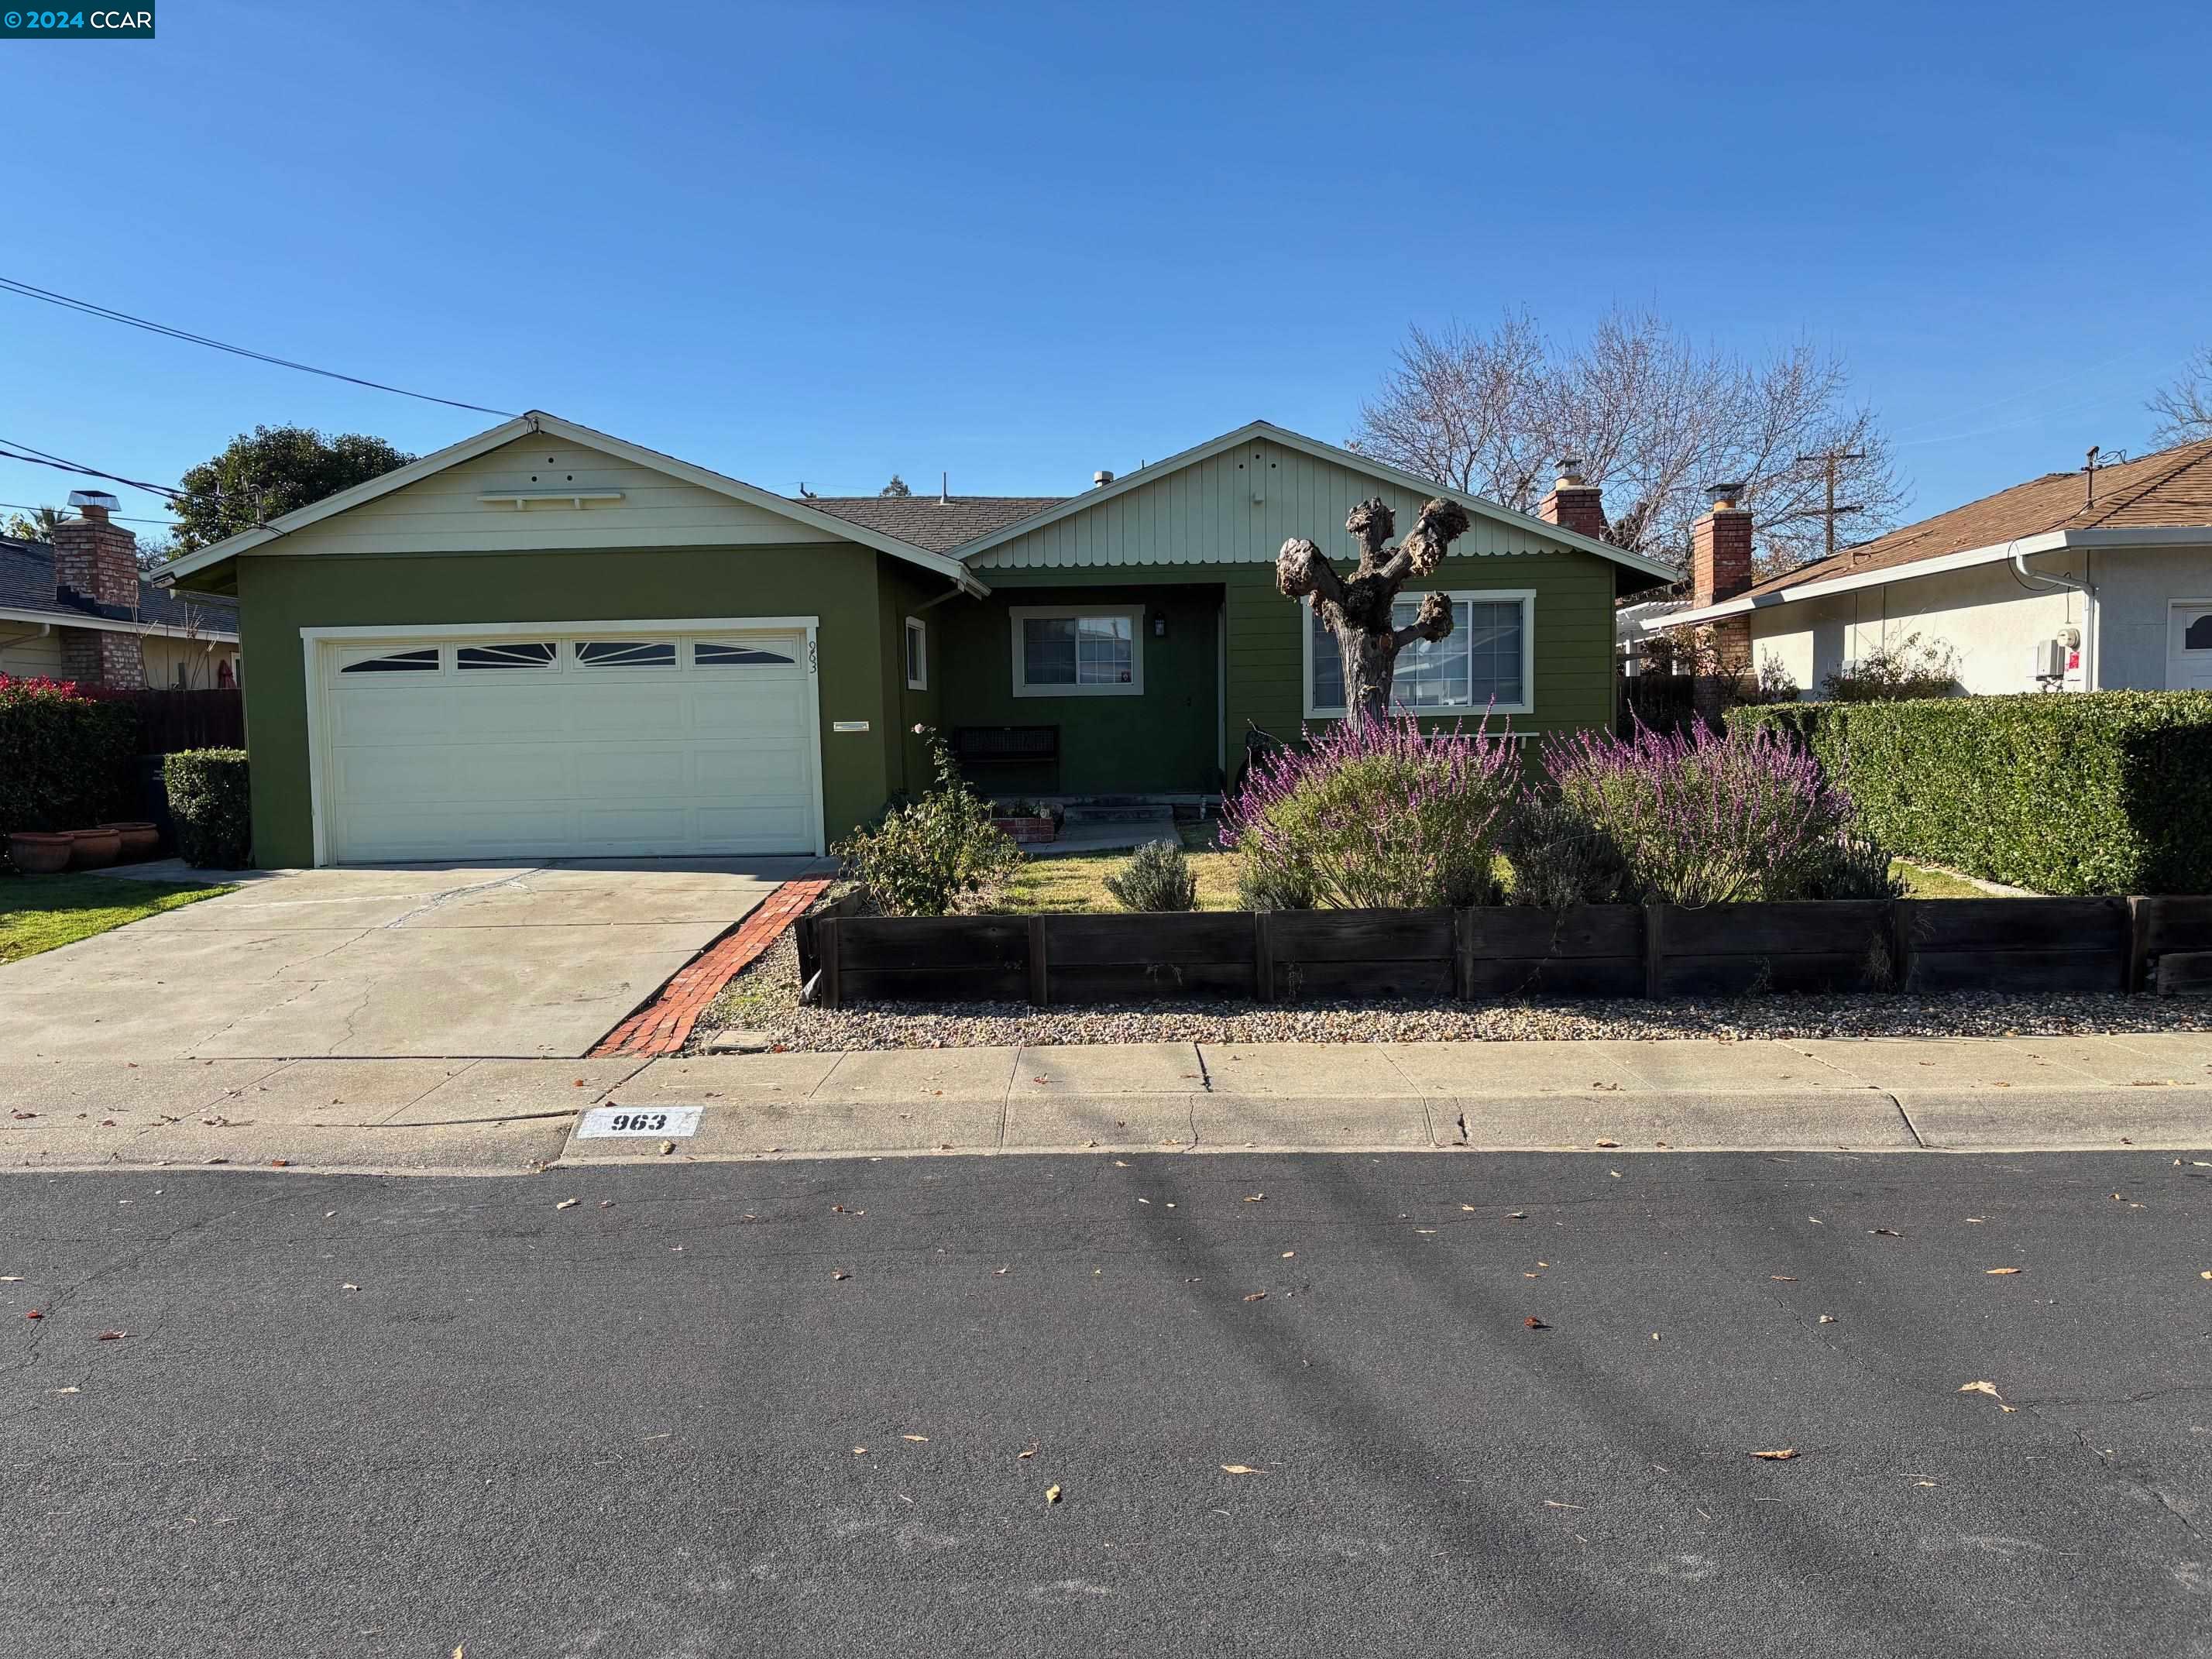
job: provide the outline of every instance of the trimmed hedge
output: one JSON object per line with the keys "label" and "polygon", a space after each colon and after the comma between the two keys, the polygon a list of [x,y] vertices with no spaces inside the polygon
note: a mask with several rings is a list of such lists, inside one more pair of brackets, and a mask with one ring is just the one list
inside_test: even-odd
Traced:
{"label": "trimmed hedge", "polygon": [[163,758],[163,777],[180,854],[187,864],[205,868],[235,869],[247,866],[251,849],[250,781],[247,752],[239,749],[205,749],[174,752]]}
{"label": "trimmed hedge", "polygon": [[131,761],[137,746],[137,716],[131,704],[83,697],[70,683],[0,676],[0,857],[4,857],[6,835],[17,831],[48,831],[87,828],[122,817],[131,793]]}
{"label": "trimmed hedge", "polygon": [[1771,726],[1796,735],[1856,802],[1862,831],[1894,852],[2041,892],[2067,895],[2185,894],[2212,892],[2212,692],[2119,692],[1964,697],[1880,703],[1805,703],[1735,708],[1726,718],[1735,727]]}

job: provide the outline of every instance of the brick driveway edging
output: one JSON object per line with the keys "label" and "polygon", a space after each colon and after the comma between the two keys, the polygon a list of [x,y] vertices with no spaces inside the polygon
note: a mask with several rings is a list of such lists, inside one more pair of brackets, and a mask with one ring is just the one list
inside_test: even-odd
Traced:
{"label": "brick driveway edging", "polygon": [[681,1051],[697,1020],[729,981],[767,951],[793,922],[805,913],[831,884],[826,878],[786,881],[733,930],[714,941],[676,973],[647,1003],[614,1028],[590,1050],[589,1058],[669,1055]]}

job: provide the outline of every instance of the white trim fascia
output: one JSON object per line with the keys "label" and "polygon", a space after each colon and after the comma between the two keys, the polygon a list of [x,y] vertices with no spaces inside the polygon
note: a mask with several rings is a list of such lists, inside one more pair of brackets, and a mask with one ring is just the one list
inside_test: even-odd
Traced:
{"label": "white trim fascia", "polygon": [[2057,552],[2123,548],[2212,545],[2212,526],[2160,526],[2138,528],[2102,527],[2050,532],[1899,565],[1824,579],[1757,595],[1744,596],[1698,610],[1682,611],[1639,623],[1645,632],[1655,632],[1745,614],[1779,604],[1816,599],[1968,568]]}
{"label": "white trim fascia", "polygon": [[726,632],[817,630],[818,617],[784,617],[550,621],[485,623],[437,623],[302,627],[299,631],[302,641],[373,641],[434,637],[441,639],[515,637],[540,635],[686,634]]}
{"label": "white trim fascia", "polygon": [[903,618],[902,647],[916,634],[920,635],[919,646],[913,650],[912,660],[918,669],[918,673],[909,671],[904,674],[905,689],[913,691],[927,691],[928,681],[928,635],[927,624],[918,617],[908,615]]}
{"label": "white trim fascia", "polygon": [[[1145,605],[1091,605],[1009,606],[1012,652],[1012,696],[1027,699],[1143,696],[1145,681]],[[1122,616],[1130,620],[1132,648],[1131,680],[1127,683],[1115,682],[1029,686],[1026,682],[1023,624],[1025,620]]]}
{"label": "white trim fascia", "polygon": [[646,633],[801,632],[805,639],[805,671],[815,690],[809,705],[813,783],[813,855],[826,856],[826,789],[823,764],[817,617],[702,618],[461,624],[407,624],[387,626],[301,627],[305,684],[313,867],[330,865],[323,755],[327,745],[322,665],[326,647],[349,641],[481,638],[546,633],[560,636],[580,634]]}
{"label": "white trim fascia", "polygon": [[237,643],[237,633],[213,629],[184,628],[167,623],[142,623],[112,618],[78,616],[0,607],[0,620],[38,623],[52,628],[65,628],[203,640],[213,642]]}
{"label": "white trim fascia", "polygon": [[970,561],[995,547],[1249,441],[1264,439],[1322,460],[1382,479],[1418,494],[1454,500],[1472,513],[1667,580],[1680,580],[1680,569],[1609,544],[1358,453],[1260,420],[1255,422],[1161,460],[965,544],[953,550],[958,558]]}
{"label": "white trim fascia", "polygon": [[526,436],[544,434],[597,450],[920,566],[953,581],[973,597],[986,597],[991,590],[963,562],[702,467],[534,410],[396,470],[161,566],[158,576],[168,581],[263,546],[285,535],[388,494]]}
{"label": "white trim fascia", "polygon": [[[1522,607],[1523,659],[1522,665],[1523,699],[1516,704],[1486,704],[1484,714],[1516,715],[1534,714],[1535,633],[1534,611],[1538,589],[1464,589],[1444,590],[1450,601],[1498,602],[1517,600]],[[1305,719],[1341,720],[1346,715],[1345,707],[1321,708],[1313,702],[1314,633],[1311,613],[1306,604],[1297,606],[1302,620],[1302,673],[1301,700]],[[1473,703],[1462,707],[1405,709],[1422,719],[1465,717],[1477,712]]]}

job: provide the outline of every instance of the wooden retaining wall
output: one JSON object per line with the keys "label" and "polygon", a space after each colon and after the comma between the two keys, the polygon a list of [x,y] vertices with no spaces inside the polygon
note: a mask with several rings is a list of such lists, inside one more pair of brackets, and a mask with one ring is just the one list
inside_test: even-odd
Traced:
{"label": "wooden retaining wall", "polygon": [[1041,1006],[1204,995],[1280,1002],[1364,998],[1669,997],[1849,991],[2118,992],[2200,989],[2212,979],[2212,896],[1799,902],[1686,908],[1663,905],[1151,914],[890,919],[853,915],[850,902],[799,924],[800,974],[820,1006],[877,1000],[1024,1001]]}

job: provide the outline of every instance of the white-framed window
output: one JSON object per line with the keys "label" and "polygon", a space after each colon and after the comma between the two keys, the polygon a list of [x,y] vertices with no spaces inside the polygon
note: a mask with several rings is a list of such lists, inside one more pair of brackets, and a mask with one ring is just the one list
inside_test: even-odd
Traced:
{"label": "white-framed window", "polygon": [[908,617],[904,619],[904,675],[906,689],[912,690],[926,690],[927,684],[927,629],[925,623],[916,617]]}
{"label": "white-framed window", "polygon": [[1013,695],[1018,697],[1138,696],[1143,691],[1143,607],[1085,605],[1081,606],[1018,606],[1012,609]]}
{"label": "white-framed window", "polygon": [[[1516,714],[1533,712],[1533,590],[1457,590],[1446,594],[1453,607],[1454,630],[1441,641],[1417,641],[1402,649],[1396,659],[1392,696],[1394,708],[1424,714]],[[1309,718],[1340,717],[1346,714],[1341,658],[1334,637],[1309,609],[1304,616],[1305,712]],[[1393,618],[1400,627],[1414,622],[1424,594],[1409,592],[1397,600]]]}

